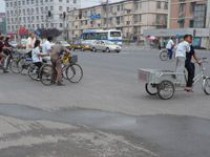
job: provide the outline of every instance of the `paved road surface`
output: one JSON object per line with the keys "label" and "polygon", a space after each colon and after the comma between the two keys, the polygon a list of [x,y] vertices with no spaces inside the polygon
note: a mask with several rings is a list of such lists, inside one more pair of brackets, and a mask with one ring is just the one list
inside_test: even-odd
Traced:
{"label": "paved road surface", "polygon": [[[203,92],[200,84],[196,85],[193,93],[187,93],[180,91],[175,94],[174,98],[168,101],[163,101],[156,97],[151,97],[146,94],[144,88],[144,84],[137,80],[137,68],[174,69],[175,62],[161,62],[158,58],[158,52],[155,50],[149,50],[130,48],[126,48],[126,50],[119,54],[95,53],[86,53],[76,52],[79,56],[79,62],[82,66],[84,70],[84,78],[80,84],[72,84],[65,82],[66,86],[62,87],[50,86],[52,87],[44,87],[38,82],[31,81],[28,77],[12,74],[4,75],[0,74],[0,125],[1,129],[0,140],[0,154],[5,157],[18,156],[22,157],[27,155],[34,157],[48,156],[52,157],[60,156],[64,157],[70,154],[80,157],[85,156],[119,156],[146,157],[150,156],[173,157],[205,157],[210,155],[209,142],[210,135],[209,131],[210,127],[210,97],[206,96]],[[210,53],[199,51],[199,56],[206,56],[210,58]],[[210,69],[209,64],[206,68]]]}

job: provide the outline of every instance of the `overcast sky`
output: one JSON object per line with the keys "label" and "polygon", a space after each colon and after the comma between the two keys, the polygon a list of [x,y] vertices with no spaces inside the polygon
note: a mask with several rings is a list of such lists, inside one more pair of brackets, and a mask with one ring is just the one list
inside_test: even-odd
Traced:
{"label": "overcast sky", "polygon": [[[98,4],[102,3],[100,2],[104,2],[107,0],[80,0],[82,1],[81,4],[82,2],[82,7],[87,7],[92,6]],[[0,12],[5,11],[5,7],[4,0],[0,0]],[[115,2],[121,1],[123,0],[109,0],[110,3]]]}

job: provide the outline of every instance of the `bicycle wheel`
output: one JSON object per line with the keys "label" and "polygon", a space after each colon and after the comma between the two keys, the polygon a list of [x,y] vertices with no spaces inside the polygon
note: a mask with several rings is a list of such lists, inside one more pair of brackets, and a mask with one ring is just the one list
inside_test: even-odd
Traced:
{"label": "bicycle wheel", "polygon": [[25,59],[20,59],[20,61],[18,63],[18,67],[21,74],[24,75],[28,73],[28,69],[29,65],[26,63]]}
{"label": "bicycle wheel", "polygon": [[167,50],[163,50],[161,51],[159,56],[161,61],[167,61],[168,59],[168,54]]}
{"label": "bicycle wheel", "polygon": [[36,65],[32,64],[31,64],[28,69],[28,76],[33,80],[38,80],[39,77],[37,76],[39,75],[38,71],[38,67]]}
{"label": "bicycle wheel", "polygon": [[52,65],[46,64],[47,65],[43,65],[40,70],[40,75],[39,73],[40,77],[40,80],[43,85],[48,86],[52,85],[52,73],[53,75]]}
{"label": "bicycle wheel", "polygon": [[153,96],[157,94],[157,90],[156,86],[155,86],[151,84],[146,83],[145,86],[146,91],[148,94]]}
{"label": "bicycle wheel", "polygon": [[20,73],[20,69],[18,65],[19,60],[12,60],[10,64],[10,70],[14,73]]}
{"label": "bicycle wheel", "polygon": [[70,64],[66,69],[66,75],[68,80],[73,83],[79,83],[83,77],[83,71],[80,65],[73,63],[74,64]]}
{"label": "bicycle wheel", "polygon": [[210,95],[210,78],[206,78],[203,82],[203,88],[204,92],[206,95]]}
{"label": "bicycle wheel", "polygon": [[166,100],[171,99],[173,97],[175,90],[174,84],[172,82],[165,80],[166,81],[162,81],[158,86],[158,95],[161,99]]}

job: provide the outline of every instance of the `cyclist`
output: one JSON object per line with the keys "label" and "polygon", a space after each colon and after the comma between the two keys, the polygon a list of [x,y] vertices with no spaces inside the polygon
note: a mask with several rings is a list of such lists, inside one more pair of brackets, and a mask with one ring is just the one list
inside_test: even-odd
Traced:
{"label": "cyclist", "polygon": [[5,56],[4,63],[4,69],[3,67],[4,73],[5,73],[9,72],[7,71],[8,67],[8,65],[12,56],[12,47],[9,42],[10,38],[11,37],[6,37],[5,41],[4,42],[4,48],[3,52]]}
{"label": "cyclist", "polygon": [[53,43],[52,45],[53,38],[51,37],[47,37],[47,40],[43,43],[42,48],[42,53],[46,55],[47,53],[48,56],[43,58],[46,59],[44,60],[50,61],[50,55],[49,55],[51,51],[52,47]]}
{"label": "cyclist", "polygon": [[171,61],[173,54],[173,49],[175,45],[174,40],[173,42],[173,37],[171,37],[168,42],[166,46],[166,48],[168,52],[169,61],[170,59]]}
{"label": "cyclist", "polygon": [[192,61],[192,56],[196,62],[200,65],[199,60],[200,59],[198,59],[193,46],[192,45],[192,40],[193,38],[191,34],[190,36],[191,38],[190,45],[191,43],[190,48],[190,52],[186,54],[185,67],[186,68],[188,72],[188,76],[187,83],[185,90],[188,92],[192,92],[193,79],[195,75],[195,67],[194,63],[190,62]]}
{"label": "cyclist", "polygon": [[[42,56],[43,57],[48,56],[48,54],[43,54],[41,51],[41,45],[40,47],[41,41],[40,40],[36,40],[34,45],[34,49],[32,51],[32,58],[33,64],[34,64],[38,67],[38,71],[39,71],[43,64]],[[38,78],[39,80],[39,76],[38,74]]]}
{"label": "cyclist", "polygon": [[[187,33],[184,37],[184,40],[180,43],[177,45],[177,47],[175,56],[176,60],[176,71],[178,74],[178,76],[180,76],[180,77],[177,79],[181,81],[184,80],[184,72],[185,67],[186,53],[189,53],[190,51],[190,44],[192,40],[192,36],[188,34]],[[183,74],[183,76],[181,76],[179,75],[182,74]]]}
{"label": "cyclist", "polygon": [[4,59],[5,55],[4,57],[3,51],[4,45],[3,41],[4,37],[2,36],[0,36],[0,65],[2,66]]}
{"label": "cyclist", "polygon": [[51,59],[53,70],[52,83],[56,83],[59,86],[63,86],[64,84],[62,82],[62,59],[61,59],[64,52],[70,54],[70,52],[67,48],[63,47],[59,42],[55,44],[52,48],[51,55]]}

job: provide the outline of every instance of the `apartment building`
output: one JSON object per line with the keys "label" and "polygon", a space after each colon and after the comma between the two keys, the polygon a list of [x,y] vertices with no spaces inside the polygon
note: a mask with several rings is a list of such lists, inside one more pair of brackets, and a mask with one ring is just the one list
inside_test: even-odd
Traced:
{"label": "apartment building", "polygon": [[6,34],[6,14],[2,12],[0,12],[0,33],[2,34]]}
{"label": "apartment building", "polygon": [[91,29],[121,29],[125,38],[136,39],[141,39],[143,36],[143,32],[145,29],[158,28],[166,28],[167,26],[168,2],[168,0],[125,0],[120,2],[109,4],[110,5],[103,4],[91,7],[80,9],[70,11],[68,15],[68,19],[69,27],[68,26],[69,36],[71,39],[78,38],[84,30]]}
{"label": "apartment building", "polygon": [[39,28],[56,28],[60,30],[64,29],[65,25],[64,21],[65,14],[69,11],[80,8],[81,4],[80,0],[5,0],[6,4],[6,13],[7,29],[8,33],[16,33],[20,27],[24,27],[29,30],[35,30]]}
{"label": "apartment building", "polygon": [[170,0],[171,9],[170,10],[169,24],[171,25],[168,27],[173,29],[176,28],[204,28],[210,24],[208,23],[207,22],[207,1],[209,0]]}

